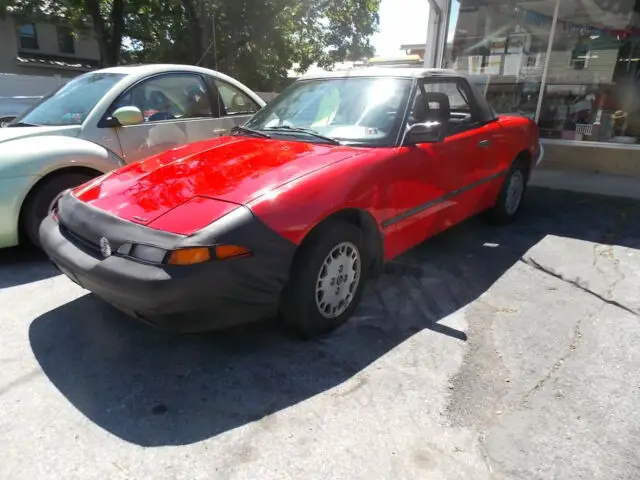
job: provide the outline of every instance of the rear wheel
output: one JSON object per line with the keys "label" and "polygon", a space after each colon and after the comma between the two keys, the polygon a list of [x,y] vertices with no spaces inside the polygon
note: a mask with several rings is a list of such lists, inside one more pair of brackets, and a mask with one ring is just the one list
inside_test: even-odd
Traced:
{"label": "rear wheel", "polygon": [[21,214],[21,224],[22,230],[29,242],[38,248],[41,247],[39,236],[39,228],[42,221],[46,218],[53,203],[61,193],[70,188],[76,187],[94,178],[91,175],[83,173],[68,173],[54,176],[48,179],[44,179],[41,183],[37,184],[29,195],[23,207]]}
{"label": "rear wheel", "polygon": [[517,217],[523,202],[527,187],[528,179],[527,161],[518,159],[512,165],[507,174],[495,205],[491,209],[486,212],[486,217],[491,223],[498,224],[507,224],[512,222]]}
{"label": "rear wheel", "polygon": [[364,256],[362,232],[358,227],[343,221],[332,221],[322,226],[307,239],[296,256],[289,281],[283,292],[280,310],[283,320],[305,338],[310,338],[330,332],[346,322],[358,305],[365,285],[367,273],[362,267],[370,264]]}

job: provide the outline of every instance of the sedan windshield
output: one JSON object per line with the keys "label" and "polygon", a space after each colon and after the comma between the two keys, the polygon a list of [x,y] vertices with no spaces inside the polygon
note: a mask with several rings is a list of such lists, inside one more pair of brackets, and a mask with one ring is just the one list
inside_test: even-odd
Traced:
{"label": "sedan windshield", "polygon": [[20,117],[16,118],[9,126],[49,126],[80,125],[103,96],[120,80],[126,76],[122,74],[106,73],[89,73],[73,79],[62,87],[48,96],[35,106]]}
{"label": "sedan windshield", "polygon": [[248,121],[244,126],[253,130],[268,133],[271,137],[284,136],[309,142],[332,143],[341,143],[371,146],[392,146],[396,141],[403,119],[412,85],[412,79],[391,78],[351,77],[349,78],[329,78],[299,81],[287,88],[284,92]]}

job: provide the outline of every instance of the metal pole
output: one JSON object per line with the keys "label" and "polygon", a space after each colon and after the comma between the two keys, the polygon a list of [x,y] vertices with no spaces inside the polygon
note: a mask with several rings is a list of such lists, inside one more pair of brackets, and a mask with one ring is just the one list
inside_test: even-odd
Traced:
{"label": "metal pole", "polygon": [[[424,68],[433,68],[438,56],[437,53],[442,15],[442,10],[435,0],[427,0],[430,6],[429,17],[429,21],[426,44],[425,45],[425,49]],[[434,37],[432,29],[435,27],[435,41],[436,45],[429,45],[430,42]],[[426,50],[430,48],[435,48],[434,55],[428,55]],[[435,22],[431,23],[431,17],[432,13],[435,14]]]}
{"label": "metal pole", "polygon": [[541,111],[544,92],[546,85],[551,54],[552,54],[552,51],[556,28],[559,14],[560,0],[556,0],[556,4],[550,32],[550,37],[543,72],[535,117],[535,122],[538,123]]}

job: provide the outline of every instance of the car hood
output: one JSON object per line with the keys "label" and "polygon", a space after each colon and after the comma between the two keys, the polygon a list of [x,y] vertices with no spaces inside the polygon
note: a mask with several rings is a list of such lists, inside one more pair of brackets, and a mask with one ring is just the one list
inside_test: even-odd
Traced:
{"label": "car hood", "polygon": [[74,136],[74,137],[78,135],[80,130],[80,126],[38,126],[36,127],[16,127],[0,128],[0,144],[9,141],[24,138],[31,137],[55,135]]}
{"label": "car hood", "polygon": [[74,194],[81,200],[121,218],[141,224],[148,225],[164,214],[194,197],[207,198],[242,205],[306,174],[363,152],[363,148],[243,137],[224,137],[176,148],[118,169],[76,190]]}

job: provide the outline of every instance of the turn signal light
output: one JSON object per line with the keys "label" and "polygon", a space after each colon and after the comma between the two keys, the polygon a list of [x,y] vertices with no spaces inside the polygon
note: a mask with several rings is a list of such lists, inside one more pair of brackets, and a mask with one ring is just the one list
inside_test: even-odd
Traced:
{"label": "turn signal light", "polygon": [[232,245],[220,245],[215,247],[216,260],[221,260],[238,257],[251,255],[251,251],[244,247]]}
{"label": "turn signal light", "polygon": [[185,248],[172,251],[167,262],[169,265],[191,265],[205,262],[211,260],[211,250],[207,247],[196,247],[192,248]]}

